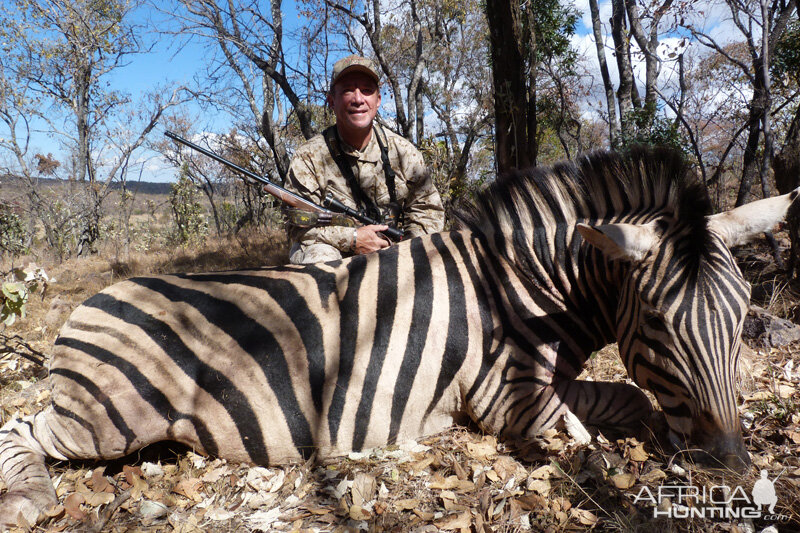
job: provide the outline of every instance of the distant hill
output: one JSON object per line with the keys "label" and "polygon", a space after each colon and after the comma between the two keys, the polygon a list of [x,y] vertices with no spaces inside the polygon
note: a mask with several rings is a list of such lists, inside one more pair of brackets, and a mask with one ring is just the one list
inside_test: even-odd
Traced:
{"label": "distant hill", "polygon": [[[171,183],[167,182],[128,181],[125,188],[134,193],[161,195],[169,194]],[[0,187],[8,186],[15,187],[18,185],[17,181],[21,179],[16,176],[7,175],[0,177]],[[37,181],[41,186],[52,186],[56,187],[65,183],[64,180],[45,178],[38,178]],[[122,190],[122,183],[114,181],[110,186],[111,190]]]}
{"label": "distant hill", "polygon": [[[172,183],[166,182],[153,182],[139,181],[137,182],[128,182],[126,185],[127,189],[135,192],[139,192],[145,194],[169,194]],[[111,190],[118,190],[122,188],[122,183],[114,182],[111,186]]]}

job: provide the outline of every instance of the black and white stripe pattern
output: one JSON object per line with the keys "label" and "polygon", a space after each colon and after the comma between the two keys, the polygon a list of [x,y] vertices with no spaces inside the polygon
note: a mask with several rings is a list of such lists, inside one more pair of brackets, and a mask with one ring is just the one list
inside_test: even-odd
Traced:
{"label": "black and white stripe pattern", "polygon": [[42,458],[116,458],[157,440],[175,440],[233,461],[269,464],[330,456],[428,435],[469,417],[486,430],[505,436],[530,436],[559,422],[569,409],[588,423],[633,427],[651,412],[647,398],[633,385],[575,381],[590,353],[617,339],[630,376],[656,394],[678,436],[702,439],[716,430],[738,435],[734,382],[739,333],[748,298],[747,288],[721,236],[729,230],[726,220],[708,218],[708,200],[673,154],[646,151],[620,156],[599,153],[580,162],[498,179],[462,217],[461,230],[414,239],[377,253],[332,263],[242,271],[135,278],[115,285],[86,301],[66,322],[55,345],[51,369],[53,404],[40,414],[11,421],[0,431],[0,472],[10,488],[0,511],[0,521],[12,521],[20,509],[29,521],[54,497]]}

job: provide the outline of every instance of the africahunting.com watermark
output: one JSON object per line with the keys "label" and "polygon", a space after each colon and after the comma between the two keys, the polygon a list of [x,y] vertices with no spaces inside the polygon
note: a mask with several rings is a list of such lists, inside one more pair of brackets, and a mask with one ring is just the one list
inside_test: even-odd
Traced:
{"label": "africahunting.com watermark", "polygon": [[775,521],[786,521],[790,517],[774,512],[778,499],[774,484],[777,479],[769,480],[767,470],[762,470],[760,478],[754,483],[752,490],[748,491],[741,486],[731,486],[724,484],[707,487],[699,487],[691,485],[661,485],[653,490],[645,486],[639,491],[634,500],[634,504],[649,504],[653,506],[654,518],[663,517],[675,519],[697,518],[702,519],[759,519]]}

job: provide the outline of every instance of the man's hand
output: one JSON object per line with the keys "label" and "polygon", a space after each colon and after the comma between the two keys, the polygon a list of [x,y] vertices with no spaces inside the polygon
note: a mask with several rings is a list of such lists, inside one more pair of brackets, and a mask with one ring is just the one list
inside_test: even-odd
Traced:
{"label": "man's hand", "polygon": [[378,232],[389,229],[387,225],[368,225],[357,228],[355,248],[354,251],[357,254],[367,254],[390,246],[391,242],[388,238]]}

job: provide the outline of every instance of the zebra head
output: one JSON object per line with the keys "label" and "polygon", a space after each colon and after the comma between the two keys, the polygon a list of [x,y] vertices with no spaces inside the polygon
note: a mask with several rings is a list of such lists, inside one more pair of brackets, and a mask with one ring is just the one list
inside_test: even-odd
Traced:
{"label": "zebra head", "polygon": [[784,217],[799,189],[786,195],[754,202],[732,210],[711,216],[702,215],[700,234],[678,216],[668,214],[644,223],[579,224],[577,229],[586,241],[610,261],[625,261],[631,265],[621,289],[616,321],[618,346],[629,375],[639,386],[652,392],[666,415],[672,442],[699,462],[742,470],[751,463],[743,440],[737,406],[737,365],[740,349],[742,325],[749,306],[750,288],[733,259],[730,249],[772,229]]}

